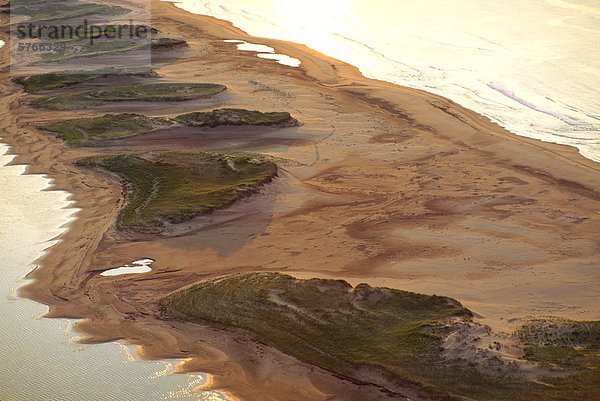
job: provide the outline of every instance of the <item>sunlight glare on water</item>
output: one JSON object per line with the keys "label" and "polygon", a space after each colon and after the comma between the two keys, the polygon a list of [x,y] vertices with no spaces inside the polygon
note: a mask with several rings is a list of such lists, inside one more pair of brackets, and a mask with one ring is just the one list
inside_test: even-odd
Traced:
{"label": "sunlight glare on water", "polygon": [[228,20],[252,35],[287,40],[305,44],[323,53],[355,65],[367,76],[440,94],[482,114],[517,134],[547,141],[573,145],[586,157],[600,162],[600,76],[600,2],[596,0],[457,0],[441,2],[437,0],[305,0],[182,0],[175,3],[183,9]]}
{"label": "sunlight glare on water", "polygon": [[212,400],[223,399],[219,394],[211,392],[193,392],[194,388],[206,382],[204,375],[186,375],[174,374],[177,361],[140,361],[135,356],[135,347],[118,343],[84,345],[77,342],[79,335],[73,331],[73,320],[43,318],[48,307],[17,296],[18,288],[25,283],[24,276],[36,266],[32,262],[41,256],[42,252],[56,242],[54,238],[61,234],[77,210],[70,208],[69,194],[62,191],[45,191],[51,181],[43,175],[24,175],[25,165],[7,165],[14,157],[7,154],[8,147],[0,143],[0,253],[3,257],[0,261],[0,401],[33,400],[55,401],[106,400],[158,400],[165,399],[188,400]]}

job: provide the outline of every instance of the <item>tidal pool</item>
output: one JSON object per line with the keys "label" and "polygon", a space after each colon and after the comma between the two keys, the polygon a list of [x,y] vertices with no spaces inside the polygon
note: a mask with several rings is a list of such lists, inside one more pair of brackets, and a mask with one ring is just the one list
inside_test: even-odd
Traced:
{"label": "tidal pool", "polygon": [[152,271],[151,264],[155,261],[151,259],[143,259],[132,262],[132,265],[128,265],[104,271],[99,275],[104,276],[114,276],[132,274],[141,274],[146,273]]}
{"label": "tidal pool", "polygon": [[292,67],[298,67],[301,65],[301,61],[297,59],[284,54],[275,53],[275,49],[269,46],[259,44],[255,44],[247,42],[240,40],[224,40],[224,42],[229,43],[235,43],[239,51],[249,51],[256,52],[259,58],[274,60],[280,64]]}

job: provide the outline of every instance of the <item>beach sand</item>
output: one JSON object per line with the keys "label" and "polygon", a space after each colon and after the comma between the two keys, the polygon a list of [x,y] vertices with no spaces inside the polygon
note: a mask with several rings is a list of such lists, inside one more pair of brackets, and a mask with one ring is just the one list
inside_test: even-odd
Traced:
{"label": "beach sand", "polygon": [[[94,150],[69,147],[34,128],[41,122],[73,117],[74,112],[50,112],[31,109],[21,89],[9,82],[7,48],[2,49],[0,133],[31,173],[46,173],[55,180],[53,188],[70,191],[80,213],[60,240],[43,259],[22,294],[50,306],[50,316],[83,318],[77,327],[93,342],[123,339],[139,345],[143,358],[186,358],[182,371],[200,370],[214,374],[211,386],[243,399],[264,400],[324,400],[335,394],[358,400],[382,397],[377,388],[349,382],[234,334],[195,325],[159,320],[156,301],[170,292],[203,279],[244,271],[282,271],[298,277],[327,277],[453,297],[477,314],[477,320],[499,331],[511,332],[526,318],[551,315],[578,320],[600,320],[599,288],[600,165],[579,155],[575,149],[516,136],[479,115],[437,95],[364,78],[356,68],[297,44],[251,37],[222,20],[189,14],[168,3],[153,1],[153,25],[173,37],[184,37],[190,45],[178,60],[155,68],[164,79],[176,82],[212,82],[228,85],[229,93],[202,108],[227,107],[288,111],[304,125],[250,141],[251,134],[264,135],[258,127],[227,142],[218,137],[193,143],[138,137],[111,145],[140,150],[185,147],[256,150],[280,158],[281,175],[260,194],[226,209],[174,228],[167,237],[127,238],[112,229],[123,200],[122,186],[107,177],[75,168],[74,160]],[[267,45],[302,62],[301,68],[287,67],[240,50],[223,39],[236,39]],[[99,272],[143,258],[155,259],[152,273],[133,276],[100,277]],[[191,103],[141,109],[150,114],[174,114],[199,107]],[[111,110],[98,109],[75,113],[81,117]],[[408,387],[405,395],[418,399]]]}

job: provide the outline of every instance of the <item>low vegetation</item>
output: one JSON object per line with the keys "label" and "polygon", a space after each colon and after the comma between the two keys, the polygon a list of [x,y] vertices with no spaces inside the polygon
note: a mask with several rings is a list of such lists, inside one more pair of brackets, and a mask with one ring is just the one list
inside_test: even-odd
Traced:
{"label": "low vegetation", "polygon": [[[221,328],[238,331],[260,342],[274,347],[298,359],[360,382],[374,383],[393,391],[400,391],[408,385],[437,399],[452,400],[536,400],[599,399],[599,389],[592,383],[598,383],[598,368],[575,372],[571,375],[544,377],[534,382],[518,375],[483,373],[463,361],[442,358],[442,337],[454,323],[470,321],[471,313],[454,300],[444,297],[423,295],[385,288],[375,288],[362,284],[353,288],[345,281],[316,279],[300,280],[279,273],[251,273],[224,277],[213,281],[203,282],[176,292],[160,301],[160,308],[164,318],[211,325]],[[587,356],[590,366],[598,367],[597,360]]]}
{"label": "low vegetation", "polygon": [[104,39],[97,40],[92,43],[87,40],[74,40],[63,42],[63,47],[57,47],[54,51],[43,54],[41,61],[35,64],[54,62],[60,62],[76,58],[92,57],[139,50],[148,50],[147,57],[150,63],[151,51],[166,50],[187,46],[187,42],[179,39],[166,38],[162,38],[147,40],[131,40],[126,38],[108,40]]}
{"label": "low vegetation", "polygon": [[[142,40],[131,40],[126,37],[121,39],[107,40],[98,40],[92,43],[86,40],[76,40],[64,42],[63,47],[59,47],[55,50],[51,52],[43,53],[40,61],[33,63],[35,65],[49,63],[61,62],[77,58],[94,57],[143,49],[147,44]],[[148,54],[148,59],[151,57]]]}
{"label": "low vegetation", "polygon": [[11,6],[15,6],[32,5],[46,2],[48,0],[12,0],[7,4]]}
{"label": "low vegetation", "polygon": [[62,94],[54,96],[46,97],[33,101],[32,106],[39,108],[54,110],[74,110],[96,106],[108,102],[133,101],[161,102],[170,101],[183,101],[208,96],[214,95],[226,90],[225,86],[218,84],[157,83],[152,84],[142,84],[118,87],[104,88],[69,94]]}
{"label": "low vegetation", "polygon": [[239,153],[233,154],[226,154],[199,152],[193,153],[169,152],[159,154],[102,156],[85,158],[78,160],[78,165],[90,168],[101,168],[117,175],[123,179],[128,188],[127,204],[121,211],[117,220],[117,229],[143,233],[161,233],[167,224],[177,224],[191,219],[200,214],[208,213],[231,204],[237,200],[255,192],[277,174],[277,165],[259,156]]}
{"label": "low vegetation", "polygon": [[202,112],[186,114],[174,118],[148,117],[137,114],[126,113],[120,114],[108,114],[98,117],[70,119],[38,127],[55,134],[69,145],[74,146],[101,146],[103,141],[111,139],[118,139],[149,132],[156,129],[174,127],[182,125],[189,126],[206,126],[215,127],[221,125],[253,125],[286,126],[297,125],[297,121],[286,112],[271,112],[267,113],[238,109],[220,109],[209,112]]}
{"label": "low vegetation", "polygon": [[26,1],[22,0],[16,1],[13,0],[10,12],[16,15],[25,15],[29,17],[29,21],[41,21],[64,20],[93,15],[110,16],[125,14],[130,11],[126,8],[95,3],[88,3],[68,1],[63,2],[57,1]]}
{"label": "low vegetation", "polygon": [[54,133],[69,145],[87,146],[94,145],[104,140],[116,138],[122,138],[148,132],[160,128],[168,127],[170,123],[164,119],[148,117],[136,114],[125,113],[116,115],[112,114],[107,114],[103,116],[91,118],[83,118],[67,120],[41,126],[41,129]]}
{"label": "low vegetation", "polygon": [[60,72],[39,74],[20,77],[14,79],[14,82],[23,86],[26,91],[31,93],[48,90],[56,89],[70,86],[100,78],[144,77],[152,77],[157,75],[148,68],[128,69],[104,69],[88,71],[81,70],[77,71]]}
{"label": "low vegetation", "polygon": [[151,50],[163,50],[181,47],[184,47],[188,45],[186,41],[181,39],[167,38],[159,38],[151,41]]}
{"label": "low vegetation", "polygon": [[259,111],[242,109],[219,109],[208,112],[196,112],[181,115],[175,118],[176,121],[189,126],[207,126],[214,127],[222,125],[257,125],[272,126],[297,125],[297,121],[287,112],[270,112],[264,113]]}
{"label": "low vegetation", "polygon": [[545,368],[557,374],[544,377],[544,382],[553,387],[557,395],[562,393],[563,399],[600,399],[600,369],[600,321],[583,321],[579,322],[563,319],[538,319],[530,322],[520,328],[517,334],[524,346],[525,359],[537,362]]}

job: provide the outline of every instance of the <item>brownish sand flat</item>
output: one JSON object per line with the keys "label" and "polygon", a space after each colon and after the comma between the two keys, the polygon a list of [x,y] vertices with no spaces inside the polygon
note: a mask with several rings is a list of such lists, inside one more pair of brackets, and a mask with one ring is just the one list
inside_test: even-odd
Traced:
{"label": "brownish sand flat", "polygon": [[309,145],[313,143],[306,134],[297,132],[297,128],[287,128],[240,126],[223,126],[214,128],[182,127],[162,129],[141,135],[120,139],[105,141],[101,145],[111,151],[135,151],[137,147],[143,150],[176,149],[183,149],[196,148],[204,150],[222,150],[233,151],[238,150],[258,152],[268,152],[297,145]]}
{"label": "brownish sand flat", "polygon": [[[189,358],[180,368],[215,373],[212,387],[252,400],[325,400],[336,394],[345,400],[386,399],[378,388],[352,383],[229,333],[183,323],[165,322],[157,318],[156,301],[170,292],[205,278],[242,271],[281,271],[300,277],[331,277],[456,298],[479,316],[479,320],[496,330],[511,332],[526,318],[549,315],[579,320],[600,320],[599,286],[600,165],[580,156],[575,149],[515,136],[483,117],[436,95],[365,78],[353,67],[296,44],[250,37],[225,21],[189,14],[158,0],[153,3],[154,25],[170,37],[185,37],[189,44],[176,62],[154,66],[163,79],[175,82],[216,82],[230,89],[215,101],[133,107],[129,111],[161,116],[225,106],[251,109],[288,111],[304,125],[295,128],[269,129],[252,138],[259,128],[236,130],[226,126],[189,142],[200,131],[156,132],[118,141],[103,149],[71,148],[34,128],[42,122],[106,113],[114,105],[77,112],[45,112],[28,107],[29,97],[9,81],[7,48],[2,49],[0,137],[10,144],[18,162],[30,164],[30,172],[50,174],[55,188],[70,191],[80,212],[61,242],[54,246],[30,277],[36,279],[23,294],[51,307],[51,315],[86,319],[78,325],[90,342],[123,339],[140,345],[141,355],[150,358]],[[80,156],[124,148],[137,150],[190,146],[211,149],[254,149],[280,159],[283,173],[261,193],[229,208],[176,227],[167,236],[132,240],[114,231],[114,220],[124,201],[121,185],[105,177],[76,169],[72,162]],[[300,69],[283,66],[239,50],[221,39],[239,39],[270,46],[303,62]],[[143,258],[156,259],[152,273],[126,277],[100,277],[98,272]],[[405,395],[417,399],[408,387]]]}

